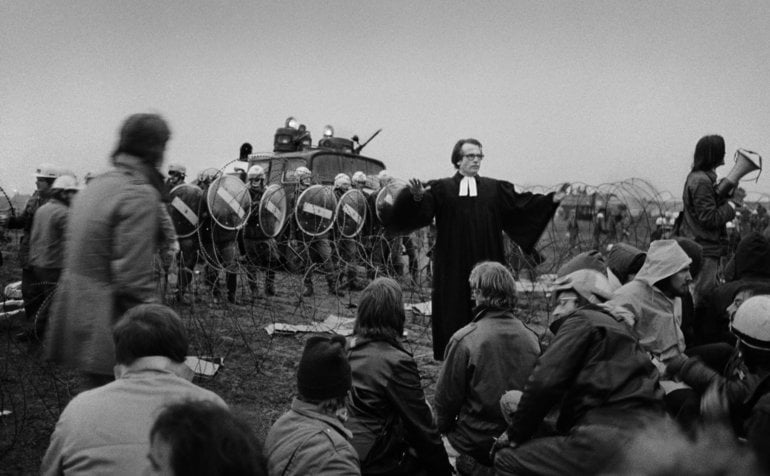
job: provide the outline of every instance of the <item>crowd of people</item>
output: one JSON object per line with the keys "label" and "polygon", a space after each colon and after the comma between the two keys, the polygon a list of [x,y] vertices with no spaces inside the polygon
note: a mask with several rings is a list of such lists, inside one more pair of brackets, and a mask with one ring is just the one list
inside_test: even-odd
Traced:
{"label": "crowd of people", "polygon": [[[159,255],[180,264],[177,300],[183,302],[198,254],[219,262],[204,278],[217,297],[219,273],[224,268],[227,299],[236,303],[236,257],[244,253],[252,296],[275,295],[276,242],[254,225],[241,234],[221,227],[207,213],[200,213],[200,243],[177,235],[168,211],[169,190],[184,183],[186,168],[173,164],[165,181],[160,171],[171,130],[163,118],[154,114],[136,114],[124,121],[109,171],[82,188],[67,171],[47,166],[37,170],[38,189],[22,215],[8,224],[28,229],[21,247],[25,308],[35,320],[28,333],[42,339],[46,359],[81,371],[87,384],[62,412],[42,462],[42,474],[452,475],[759,474],[770,471],[770,241],[760,232],[747,233],[736,245],[734,257],[726,263],[727,224],[744,204],[736,186],[718,186],[715,169],[724,162],[724,139],[707,135],[698,142],[683,194],[684,210],[669,239],[654,240],[643,250],[626,243],[577,254],[560,267],[550,292],[548,330],[537,332],[521,318],[513,273],[504,265],[503,232],[536,261],[535,245],[568,189],[544,195],[518,192],[510,182],[478,176],[484,154],[476,139],[459,140],[450,154],[455,176],[426,182],[415,179],[396,197],[393,210],[398,231],[434,225],[432,353],[440,365],[432,403],[427,400],[418,363],[404,344],[405,315],[401,283],[378,275],[363,288],[352,271],[334,269],[329,235],[291,237],[306,242],[312,270],[304,275],[304,296],[314,295],[312,269],[321,269],[331,294],[340,294],[340,282],[361,287],[352,337],[313,335],[306,340],[296,373],[296,396],[262,442],[221,397],[192,383],[192,371],[184,363],[189,348],[184,323],[175,311],[157,300],[153,263]],[[243,171],[252,202],[258,203],[265,190],[265,171],[257,165]],[[205,172],[195,183],[201,201],[218,174]],[[359,181],[341,174],[334,179],[338,197]],[[310,186],[311,171],[300,166],[295,172],[300,192]],[[336,244],[353,263],[355,244]],[[391,233],[383,241],[401,244],[401,234]],[[257,287],[258,273],[264,273],[264,286]]]}

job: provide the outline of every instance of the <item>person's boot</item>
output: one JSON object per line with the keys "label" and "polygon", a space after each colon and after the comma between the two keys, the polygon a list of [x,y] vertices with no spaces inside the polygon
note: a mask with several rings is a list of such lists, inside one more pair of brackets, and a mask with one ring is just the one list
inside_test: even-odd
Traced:
{"label": "person's boot", "polygon": [[267,273],[264,292],[266,296],[275,296],[276,294],[274,285],[275,277],[275,273],[272,271],[268,271]]}
{"label": "person's boot", "polygon": [[312,281],[305,281],[304,285],[305,285],[304,291],[302,295],[304,297],[309,297],[314,295],[314,290]]}
{"label": "person's boot", "polygon": [[236,304],[237,278],[237,274],[233,273],[226,273],[226,278],[227,298],[228,302],[233,303],[231,304]]}
{"label": "person's boot", "polygon": [[344,297],[345,295],[344,291],[343,291],[338,287],[335,279],[333,278],[327,278],[328,290],[330,291],[328,291],[330,295],[334,295],[340,297]]}

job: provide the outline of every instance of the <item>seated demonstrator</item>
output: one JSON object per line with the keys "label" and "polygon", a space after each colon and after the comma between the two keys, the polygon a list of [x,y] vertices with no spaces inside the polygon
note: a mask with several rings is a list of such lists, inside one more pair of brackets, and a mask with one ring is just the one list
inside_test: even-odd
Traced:
{"label": "seated demonstrator", "polygon": [[[496,475],[576,475],[599,474],[640,426],[663,415],[662,390],[659,385],[658,372],[632,330],[596,305],[611,297],[610,286],[605,276],[594,270],[579,270],[555,281],[553,291],[556,301],[551,329],[556,334],[550,345],[539,359],[526,385],[511,424],[495,445],[499,450],[495,458]],[[558,435],[539,438],[533,438],[545,416],[555,405],[559,405]]]}
{"label": "seated demonstrator", "polygon": [[227,406],[219,396],[190,382],[193,373],[184,363],[189,348],[183,321],[171,308],[158,304],[142,304],[132,308],[118,322],[112,330],[117,364],[115,370],[116,380],[103,386],[78,394],[65,408],[58,421],[42,463],[41,475],[117,474],[141,474],[147,464],[147,455],[150,447],[148,437],[158,411],[165,405],[178,400],[206,400],[223,407]]}
{"label": "seated demonstrator", "polygon": [[477,303],[472,322],[456,332],[451,338],[436,385],[434,409],[439,430],[446,435],[451,444],[460,454],[457,465],[492,467],[489,450],[495,439],[507,426],[499,404],[500,396],[509,391],[523,389],[540,353],[540,347],[537,336],[515,313],[516,293],[515,281],[509,270],[500,263],[486,261],[476,265],[471,272],[469,280]]}

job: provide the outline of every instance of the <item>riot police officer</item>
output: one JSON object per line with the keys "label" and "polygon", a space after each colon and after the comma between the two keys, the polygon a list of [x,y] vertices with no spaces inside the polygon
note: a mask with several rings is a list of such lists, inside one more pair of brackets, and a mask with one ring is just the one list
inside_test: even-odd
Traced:
{"label": "riot police officer", "polygon": [[219,270],[224,268],[228,302],[236,303],[237,280],[236,245],[236,231],[226,229],[218,225],[211,213],[206,202],[206,197],[210,184],[221,175],[218,170],[209,168],[202,171],[198,178],[198,185],[204,191],[198,213],[201,219],[201,226],[199,233],[204,258],[206,262],[205,277],[205,282],[211,289],[213,297],[217,302],[221,297],[221,291],[219,287]]}
{"label": "riot police officer", "polygon": [[184,165],[175,163],[169,165],[168,170],[168,176],[166,180],[166,188],[169,192],[176,186],[184,183],[186,176],[186,168]]}
{"label": "riot police officer", "polygon": [[241,234],[243,249],[246,259],[246,272],[249,279],[249,285],[253,298],[259,298],[258,281],[257,273],[261,269],[265,274],[264,293],[268,296],[275,296],[275,269],[278,264],[278,253],[275,239],[267,236],[262,229],[259,222],[259,206],[265,190],[265,171],[260,165],[254,165],[247,171],[247,181],[249,193],[251,197],[251,211]]}
{"label": "riot police officer", "polygon": [[[340,277],[341,282],[339,286],[343,289],[347,288],[351,290],[362,290],[363,286],[357,281],[357,267],[359,248],[359,241],[355,238],[349,238],[344,236],[335,229],[334,241],[341,268],[345,278]],[[334,180],[334,191],[338,201],[346,193],[351,189],[352,185],[350,177],[344,173],[339,173]]]}
{"label": "riot police officer", "polygon": [[71,200],[80,189],[77,179],[71,175],[60,175],[52,184],[50,190],[50,199],[35,212],[31,229],[29,249],[29,262],[33,269],[35,276],[35,289],[41,293],[43,302],[36,315],[28,317],[34,318],[34,338],[41,340],[47,324],[50,304],[64,265],[65,231]]}
{"label": "riot police officer", "polygon": [[[44,290],[37,283],[32,265],[29,258],[31,232],[34,216],[37,210],[50,199],[52,183],[61,175],[62,170],[56,166],[49,163],[44,163],[37,168],[34,176],[36,180],[36,189],[32,196],[27,202],[21,215],[8,217],[7,227],[11,229],[23,229],[23,234],[19,243],[19,261],[22,268],[22,283],[21,287],[27,319],[34,319],[45,298]],[[18,337],[25,338],[32,336],[25,334]]]}
{"label": "riot police officer", "polygon": [[[337,281],[328,232],[322,234],[317,236],[311,236],[307,235],[300,230],[296,230],[295,238],[302,241],[307,254],[307,262],[310,267],[306,272],[304,276],[304,288],[303,297],[308,297],[313,295],[314,291],[312,279],[314,265],[317,264],[323,269],[328,286],[329,294],[340,296],[344,296],[344,293],[337,287]],[[299,166],[295,171],[295,175],[299,182],[297,188],[297,197],[311,185],[312,175],[311,171],[303,166]]]}

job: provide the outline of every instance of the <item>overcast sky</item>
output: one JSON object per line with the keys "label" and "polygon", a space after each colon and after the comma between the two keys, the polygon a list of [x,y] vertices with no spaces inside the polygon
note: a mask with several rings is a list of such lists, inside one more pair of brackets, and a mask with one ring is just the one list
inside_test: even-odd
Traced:
{"label": "overcast sky", "polygon": [[[598,184],[638,177],[678,197],[698,138],[714,132],[726,137],[728,165],[718,170],[721,176],[728,172],[736,147],[770,155],[770,27],[770,1],[424,1],[216,1],[0,0],[0,187],[28,191],[34,187],[33,170],[39,162],[57,162],[78,174],[106,168],[122,120],[133,112],[158,111],[167,118],[173,130],[165,161],[186,163],[190,175],[208,166],[220,167],[237,157],[240,144],[249,140],[257,151],[271,151],[274,131],[292,114],[319,139],[324,125],[333,124],[339,136],[359,135],[363,140],[381,127],[383,132],[363,151],[384,161],[395,177],[432,179],[452,174],[449,156],[456,139],[476,136],[485,146],[481,173],[526,185],[552,185],[564,181]],[[749,191],[770,192],[764,174],[757,184],[745,184]]]}

